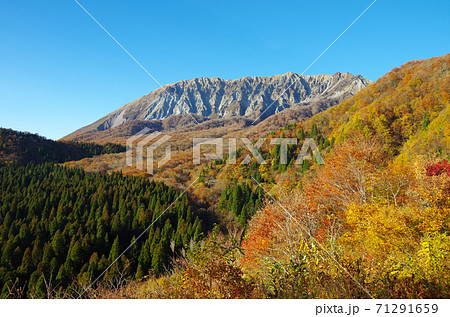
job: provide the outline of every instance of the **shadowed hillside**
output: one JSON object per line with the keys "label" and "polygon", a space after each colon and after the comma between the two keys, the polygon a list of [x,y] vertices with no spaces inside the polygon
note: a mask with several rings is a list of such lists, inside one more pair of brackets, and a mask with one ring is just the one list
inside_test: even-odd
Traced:
{"label": "shadowed hillside", "polygon": [[108,153],[116,153],[125,151],[125,147],[117,144],[109,143],[102,145],[91,143],[65,142],[53,141],[37,135],[25,132],[20,132],[9,129],[0,128],[0,163],[15,163],[21,165],[32,163],[36,164],[46,162],[61,163],[69,161],[78,160],[96,155]]}

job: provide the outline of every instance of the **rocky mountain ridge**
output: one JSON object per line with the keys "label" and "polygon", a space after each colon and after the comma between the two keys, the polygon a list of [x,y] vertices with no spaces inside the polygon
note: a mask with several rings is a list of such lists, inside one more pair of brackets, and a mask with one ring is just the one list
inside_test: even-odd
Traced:
{"label": "rocky mountain ridge", "polygon": [[189,114],[202,118],[206,120],[239,116],[257,122],[261,121],[286,109],[300,107],[310,116],[326,109],[353,95],[373,82],[359,75],[338,72],[333,75],[301,75],[293,73],[289,73],[267,77],[245,77],[234,80],[226,80],[218,78],[196,78],[166,85],[136,100],[129,103],[89,125],[78,130],[65,138],[72,139],[88,132],[104,131],[121,125],[127,122],[134,121],[162,120],[174,116]]}

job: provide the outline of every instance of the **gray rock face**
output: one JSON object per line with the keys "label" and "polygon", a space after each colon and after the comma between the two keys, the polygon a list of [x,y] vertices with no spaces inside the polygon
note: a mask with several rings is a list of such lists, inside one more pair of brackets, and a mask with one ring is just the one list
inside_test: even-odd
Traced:
{"label": "gray rock face", "polygon": [[166,85],[132,102],[127,104],[83,129],[106,130],[132,120],[142,120],[163,119],[173,115],[190,113],[199,115],[211,119],[235,116],[243,116],[250,119],[264,119],[293,106],[306,106],[317,103],[333,105],[340,101],[350,97],[373,82],[359,75],[355,76],[351,74],[338,72],[333,75],[321,75],[305,76],[292,73],[267,77],[246,77],[234,80],[225,80],[218,78],[197,78]]}

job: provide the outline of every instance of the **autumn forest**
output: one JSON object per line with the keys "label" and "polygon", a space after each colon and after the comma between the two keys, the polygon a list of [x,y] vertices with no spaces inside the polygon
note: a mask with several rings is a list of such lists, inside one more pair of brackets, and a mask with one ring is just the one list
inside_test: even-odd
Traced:
{"label": "autumn forest", "polygon": [[[412,61],[396,68],[356,94],[325,111],[273,130],[247,130],[252,142],[264,137],[268,139],[259,150],[267,162],[260,165],[244,145],[238,149],[236,163],[230,163],[226,154],[224,159],[204,160],[198,165],[191,164],[192,153],[180,144],[170,163],[153,175],[118,165],[123,162],[126,149],[124,142],[85,143],[48,140],[32,134],[5,129],[0,129],[0,297],[5,298],[311,298],[450,298],[450,54],[435,58]],[[313,139],[325,162],[319,165],[312,152],[298,165],[296,160],[306,139]],[[296,138],[299,144],[288,144],[286,164],[282,163],[280,145],[269,145],[274,138]],[[253,158],[248,164],[242,164],[248,154]]]}

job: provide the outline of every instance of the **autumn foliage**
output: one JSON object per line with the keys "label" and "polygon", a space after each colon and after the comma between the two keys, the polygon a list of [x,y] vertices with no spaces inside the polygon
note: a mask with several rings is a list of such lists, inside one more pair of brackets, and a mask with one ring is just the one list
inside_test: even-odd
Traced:
{"label": "autumn foliage", "polygon": [[446,159],[445,161],[439,162],[435,164],[428,166],[426,170],[426,175],[429,176],[437,176],[442,174],[445,173],[450,176],[450,165],[448,161]]}
{"label": "autumn foliage", "polygon": [[425,155],[436,152],[440,155],[449,155],[450,135],[450,79],[448,73],[450,65],[450,53],[442,56],[425,60],[415,60],[395,68],[374,83],[351,98],[328,110],[317,115],[306,123],[307,128],[314,124],[322,128],[326,135],[336,138],[336,142],[339,143],[350,137],[356,132],[366,137],[376,137],[381,139],[384,148],[390,155],[398,155],[406,142],[407,154],[420,154]]}
{"label": "autumn foliage", "polygon": [[[279,297],[365,297],[369,296],[386,298],[397,297],[411,298],[438,297],[447,297],[450,283],[450,248],[449,229],[450,195],[449,176],[443,172],[429,173],[435,170],[445,170],[446,163],[438,163],[427,168],[422,162],[415,165],[388,164],[381,145],[375,140],[360,140],[346,142],[336,148],[325,167],[317,172],[317,177],[307,183],[302,191],[295,191],[287,197],[278,197],[282,203],[268,203],[250,222],[247,238],[243,244],[245,255],[241,262],[248,273],[257,276],[269,294]],[[281,266],[283,275],[293,267],[301,268],[303,280],[302,285],[297,285],[295,280],[290,281],[290,287],[284,285],[274,288],[274,271],[279,271]],[[351,274],[360,285],[351,278]],[[294,293],[288,289],[297,289]]]}
{"label": "autumn foliage", "polygon": [[[280,130],[251,136],[256,140],[261,135],[271,138],[298,138],[301,142],[307,137],[314,138],[326,162],[323,167],[306,160],[299,167],[293,163],[299,152],[299,145],[288,147],[288,164],[280,164],[279,148],[263,145],[260,150],[268,164],[240,164],[247,153],[244,148],[237,157],[237,164],[205,164],[195,172],[203,180],[193,189],[197,198],[207,201],[218,188],[222,195],[216,193],[218,215],[230,224],[237,214],[253,215],[236,222],[246,231],[242,243],[234,245],[216,233],[190,251],[169,275],[145,281],[135,297],[197,298],[450,298],[450,165],[448,161],[450,145],[450,53],[440,57],[409,62],[385,75],[376,82],[347,100],[303,122],[291,124]],[[236,195],[245,183],[247,193],[254,193],[257,187],[264,188],[265,203],[235,199],[253,195]],[[218,180],[216,185],[207,184],[210,177]]]}

